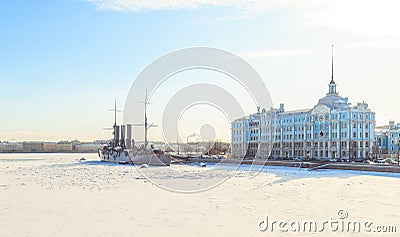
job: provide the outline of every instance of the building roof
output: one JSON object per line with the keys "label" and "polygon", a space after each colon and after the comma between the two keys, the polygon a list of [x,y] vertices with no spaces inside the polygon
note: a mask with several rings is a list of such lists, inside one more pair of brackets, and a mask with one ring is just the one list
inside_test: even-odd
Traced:
{"label": "building roof", "polygon": [[335,93],[332,93],[328,94],[324,97],[320,99],[319,98],[318,105],[322,104],[325,105],[331,109],[335,108],[334,107],[335,102],[341,100],[345,100],[344,98]]}
{"label": "building roof", "polygon": [[301,113],[306,113],[311,111],[311,109],[300,109],[296,110],[286,111],[280,114],[286,114],[284,115],[288,114]]}

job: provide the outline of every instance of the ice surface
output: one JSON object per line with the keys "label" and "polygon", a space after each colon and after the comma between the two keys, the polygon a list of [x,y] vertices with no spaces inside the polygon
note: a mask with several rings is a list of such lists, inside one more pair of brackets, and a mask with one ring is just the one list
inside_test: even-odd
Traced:
{"label": "ice surface", "polygon": [[[152,167],[144,169],[137,169],[131,165],[123,165],[100,162],[96,154],[0,154],[0,236],[206,236],[213,236],[217,233],[221,236],[254,236],[265,234],[258,231],[256,223],[266,215],[276,219],[323,219],[334,217],[339,209],[345,209],[351,218],[366,219],[382,224],[400,224],[400,202],[399,175],[386,173],[332,170],[309,171],[305,169],[282,167],[264,167],[259,174],[254,175],[259,168],[243,165],[238,168],[234,165],[216,165],[208,164],[206,168],[195,165],[174,165],[170,167]],[[208,191],[189,194],[167,191],[157,186],[178,187],[185,189],[201,188],[215,183],[220,184]],[[306,232],[296,236],[307,236]],[[85,161],[80,161],[80,157],[85,157]],[[219,183],[227,177],[226,182]]]}

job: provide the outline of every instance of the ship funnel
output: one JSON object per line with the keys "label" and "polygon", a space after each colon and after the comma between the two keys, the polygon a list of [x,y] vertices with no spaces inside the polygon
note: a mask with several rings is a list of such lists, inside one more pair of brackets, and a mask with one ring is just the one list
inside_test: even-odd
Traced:
{"label": "ship funnel", "polygon": [[126,127],[126,138],[125,145],[126,143],[126,148],[131,149],[132,147],[132,126],[131,124],[127,124]]}
{"label": "ship funnel", "polygon": [[115,146],[119,146],[120,136],[120,126],[116,125],[115,124],[114,131],[114,140]]}
{"label": "ship funnel", "polygon": [[126,127],[125,125],[121,125],[121,135],[120,144],[124,149],[125,147],[125,127]]}

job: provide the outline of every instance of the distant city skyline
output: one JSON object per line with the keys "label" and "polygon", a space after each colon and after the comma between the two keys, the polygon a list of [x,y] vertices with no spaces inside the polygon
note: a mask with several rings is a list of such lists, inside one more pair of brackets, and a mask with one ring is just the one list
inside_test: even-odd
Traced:
{"label": "distant city skyline", "polygon": [[[399,1],[324,0],[286,1],[259,0],[248,2],[232,0],[215,1],[211,0],[169,1],[83,0],[44,0],[39,3],[18,0],[0,2],[0,43],[2,47],[0,58],[0,106],[1,110],[0,127],[0,141],[42,141],[77,140],[88,141],[107,139],[111,137],[111,132],[102,128],[112,127],[114,117],[109,110],[117,99],[119,109],[123,109],[126,95],[136,75],[147,65],[160,56],[178,49],[196,46],[206,46],[220,48],[234,53],[244,58],[262,77],[271,95],[275,108],[284,102],[286,110],[301,108],[312,108],[321,97],[325,95],[330,76],[331,44],[335,45],[335,80],[339,93],[349,97],[349,101],[354,103],[366,101],[376,114],[376,126],[388,124],[390,119],[400,123],[400,112],[396,105],[396,96],[400,88],[398,55],[400,55],[400,17],[397,12],[400,6]],[[160,104],[185,83],[207,82],[225,86],[241,102],[247,114],[255,113],[256,108],[237,86],[231,83],[224,77],[215,73],[200,71],[179,74],[159,91],[149,109],[149,120],[160,125]],[[196,108],[182,122],[182,137],[198,132],[198,126],[205,120],[195,118],[197,113],[206,114],[206,108]],[[208,119],[217,126],[219,140],[230,141],[230,124],[220,114],[213,115]],[[149,130],[149,140],[163,140],[160,127]],[[122,114],[118,114],[118,121],[122,123]]]}

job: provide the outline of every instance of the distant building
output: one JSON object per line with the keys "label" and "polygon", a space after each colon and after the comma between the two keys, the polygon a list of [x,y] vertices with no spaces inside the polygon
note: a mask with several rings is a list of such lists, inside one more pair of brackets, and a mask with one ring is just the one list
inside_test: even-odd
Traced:
{"label": "distant building", "polygon": [[45,142],[43,146],[44,152],[72,152],[72,143],[68,142]]}
{"label": "distant building", "polygon": [[43,145],[44,152],[58,152],[58,144],[55,142],[45,142]]}
{"label": "distant building", "polygon": [[72,143],[68,142],[69,143],[59,143],[57,144],[59,148],[59,151],[62,152],[72,152]]}
{"label": "distant building", "polygon": [[0,153],[16,153],[23,152],[23,145],[22,143],[12,142],[3,142],[5,143],[0,143]]}
{"label": "distant building", "polygon": [[[257,113],[241,118],[237,119],[231,123],[231,134],[232,154],[237,157],[260,158],[274,157],[287,158],[301,157],[306,158],[328,159],[332,158],[353,160],[364,159],[371,157],[375,140],[375,113],[369,109],[367,103],[358,103],[355,106],[348,102],[348,98],[341,97],[336,90],[336,84],[332,76],[331,80],[328,86],[328,93],[322,98],[318,102],[312,109],[306,109],[291,111],[286,111],[282,103],[279,109],[272,109],[267,110],[258,108]],[[398,133],[393,132],[393,136],[398,136]],[[398,146],[394,144],[394,149]]]}
{"label": "distant building", "polygon": [[26,141],[22,143],[23,145],[23,152],[30,152],[34,153],[36,152],[41,153],[39,152],[44,152],[44,142],[34,142]]}
{"label": "distant building", "polygon": [[100,144],[96,143],[82,143],[76,140],[73,141],[47,142],[28,141],[20,142],[21,143],[15,142],[0,142],[0,153],[40,153],[44,152],[49,153],[59,153],[82,152],[97,152]]}
{"label": "distant building", "polygon": [[108,139],[106,140],[95,140],[94,143],[97,144],[105,144],[111,141]]}
{"label": "distant building", "polygon": [[99,148],[99,144],[95,143],[83,143],[78,145],[77,144],[74,148],[74,151],[77,152],[97,152]]}
{"label": "distant building", "polygon": [[375,139],[376,153],[380,155],[397,155],[399,151],[400,139],[400,123],[395,124],[395,122],[393,121],[389,121],[389,124],[384,126],[378,127],[377,128],[376,135]]}

